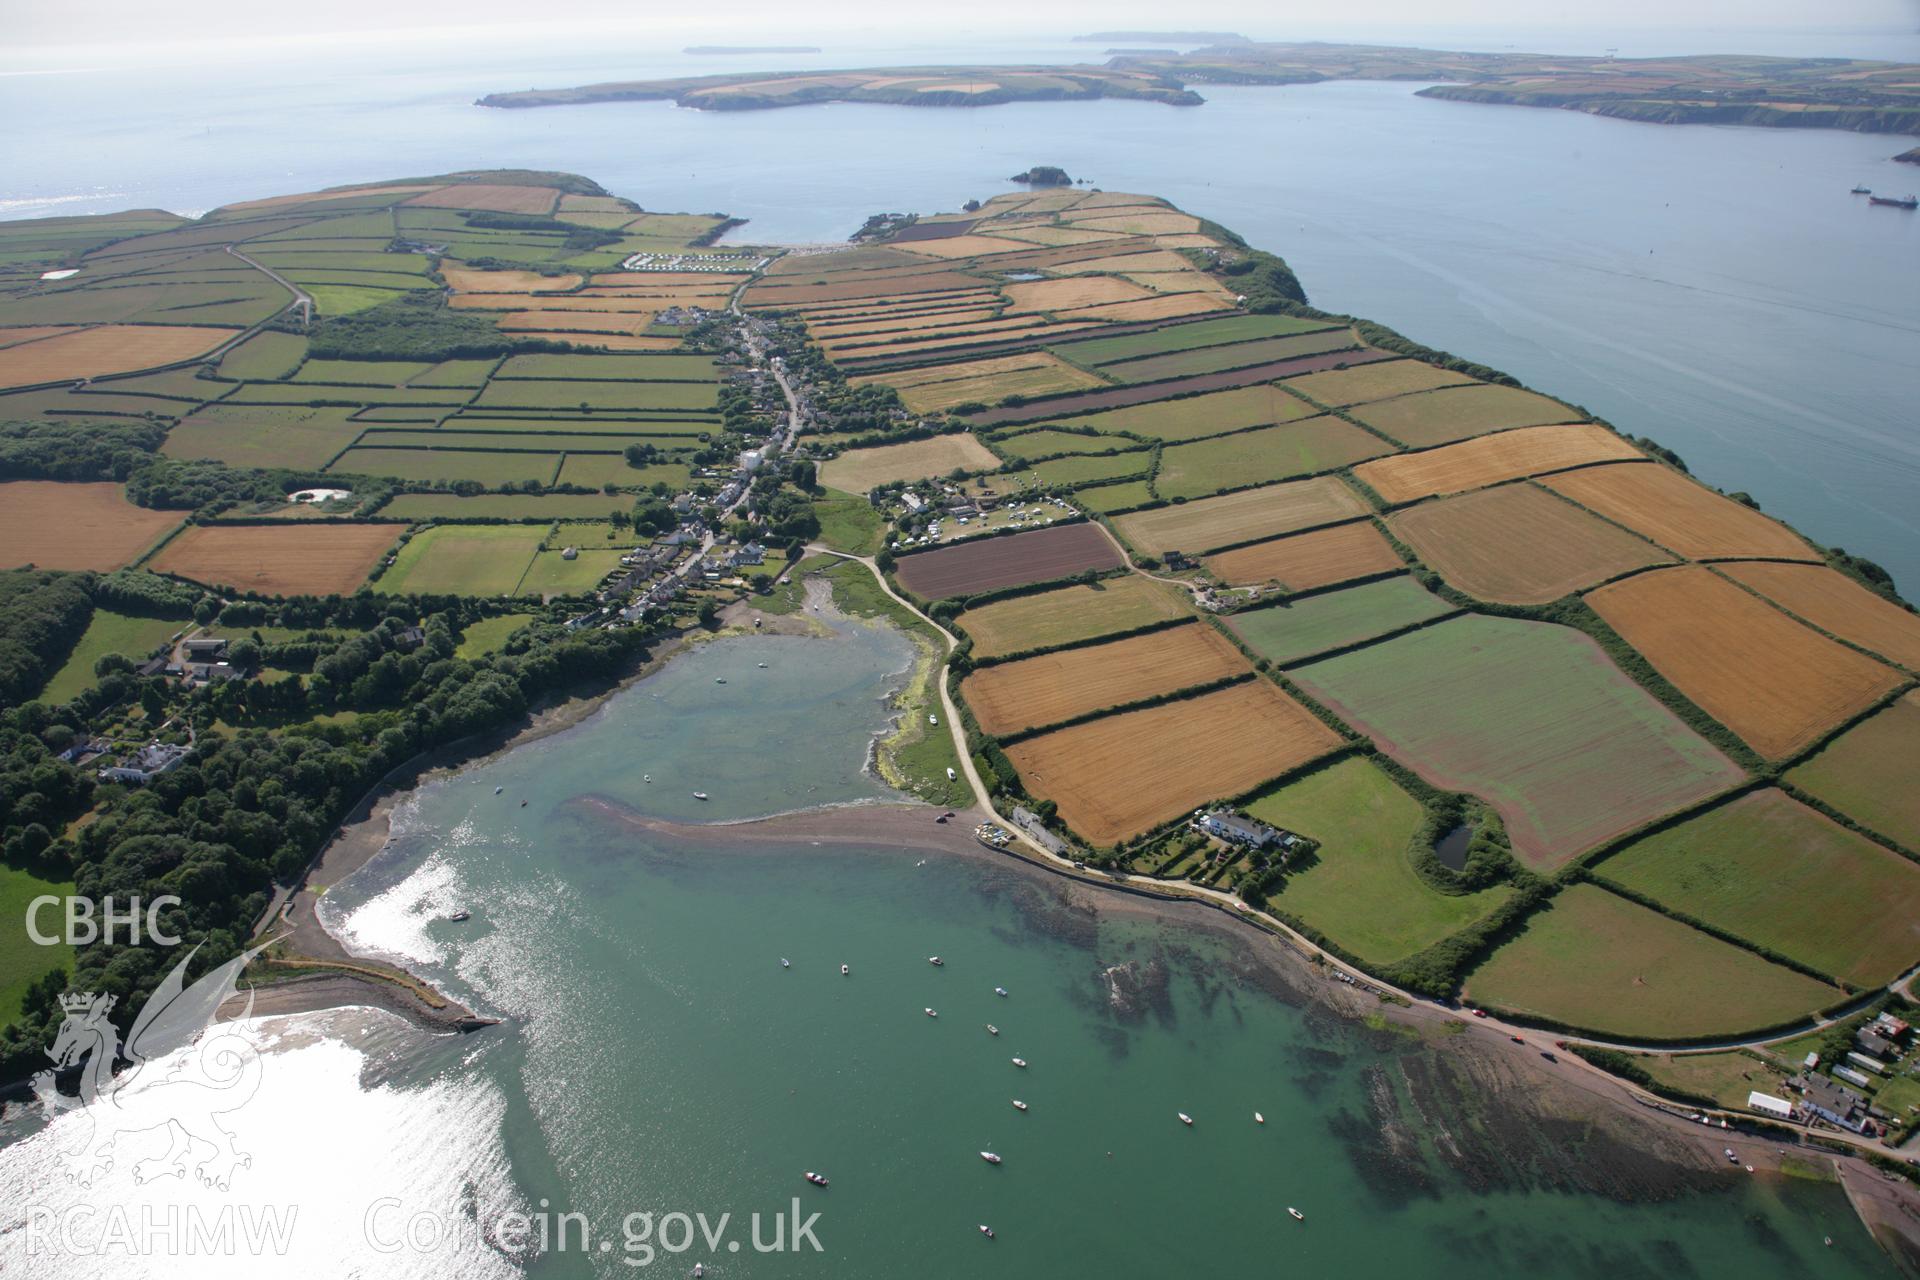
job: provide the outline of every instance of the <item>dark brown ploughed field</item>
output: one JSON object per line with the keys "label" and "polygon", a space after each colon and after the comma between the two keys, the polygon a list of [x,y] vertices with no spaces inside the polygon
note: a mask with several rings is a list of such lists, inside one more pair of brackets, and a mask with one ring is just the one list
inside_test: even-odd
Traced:
{"label": "dark brown ploughed field", "polygon": [[1104,570],[1118,567],[1122,562],[1118,552],[1096,524],[1081,523],[1000,537],[985,538],[898,558],[895,572],[902,586],[927,601],[976,594],[1067,577],[1089,569]]}
{"label": "dark brown ploughed field", "polygon": [[1346,350],[1284,360],[1248,368],[1049,399],[1044,401],[1000,408],[969,416],[968,421],[975,425],[992,425],[1077,415],[1149,402],[1197,392],[1234,388],[1342,366],[1352,366],[1395,358],[1391,352]]}

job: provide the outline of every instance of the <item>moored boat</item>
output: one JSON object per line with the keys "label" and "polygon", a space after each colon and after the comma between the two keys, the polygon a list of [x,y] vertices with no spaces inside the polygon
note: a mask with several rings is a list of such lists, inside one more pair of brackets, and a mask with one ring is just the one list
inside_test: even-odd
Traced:
{"label": "moored boat", "polygon": [[1191,1116],[1183,1112],[1178,1112],[1178,1119],[1185,1125],[1191,1127],[1194,1122]]}
{"label": "moored boat", "polygon": [[709,795],[703,791],[696,791],[692,793],[694,798],[703,802],[709,800]]}
{"label": "moored boat", "polygon": [[1263,1114],[1255,1110],[1254,1114],[1254,1118],[1257,1124],[1263,1124],[1265,1123]]}
{"label": "moored boat", "polygon": [[1012,1064],[1018,1068],[1025,1069],[1028,1065],[1027,1061],[1019,1057],[1015,1057],[1011,1059]]}
{"label": "moored boat", "polygon": [[937,1018],[937,1013],[932,1007],[927,1007],[922,1010],[928,1018]]}
{"label": "moored boat", "polygon": [[985,1224],[980,1224],[978,1228],[982,1235],[990,1239],[994,1238],[995,1234],[992,1228]]}
{"label": "moored boat", "polygon": [[1851,190],[1850,194],[1871,194],[1871,190],[1863,185],[1856,185]]}
{"label": "moored boat", "polygon": [[1008,991],[1003,987],[996,986],[994,989],[995,995],[1003,998],[1008,996]]}
{"label": "moored boat", "polygon": [[1290,1205],[1287,1210],[1290,1216],[1297,1220],[1304,1221],[1304,1214]]}
{"label": "moored boat", "polygon": [[986,1024],[986,1028],[991,1035],[997,1036],[999,1033],[999,1029],[993,1024]]}
{"label": "moored boat", "polygon": [[848,976],[850,973],[850,966],[843,963],[840,967],[841,976]]}
{"label": "moored boat", "polygon": [[1003,1161],[1002,1157],[996,1153],[984,1150],[979,1153],[982,1159],[986,1162],[993,1165],[1000,1165]]}
{"label": "moored boat", "polygon": [[1028,1111],[1028,1104],[1021,1100],[1017,1099],[1012,1099],[1012,1106],[1017,1110],[1023,1112]]}
{"label": "moored boat", "polygon": [[807,1171],[804,1175],[806,1181],[816,1186],[825,1187],[829,1186],[829,1181],[825,1176],[813,1171]]}
{"label": "moored boat", "polygon": [[1869,195],[1869,203],[1875,205],[1893,207],[1909,210],[1920,208],[1920,197],[1909,195],[1903,198],[1887,197],[1876,195]]}
{"label": "moored boat", "polygon": [[942,967],[944,962],[938,955],[928,957],[929,964],[936,967]]}

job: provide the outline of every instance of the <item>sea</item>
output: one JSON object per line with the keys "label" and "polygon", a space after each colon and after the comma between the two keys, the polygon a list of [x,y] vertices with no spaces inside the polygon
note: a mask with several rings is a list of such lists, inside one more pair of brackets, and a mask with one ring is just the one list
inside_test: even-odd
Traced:
{"label": "sea", "polygon": [[[501,1025],[463,1036],[433,1035],[371,1008],[255,1020],[264,1061],[258,1093],[219,1119],[250,1159],[224,1190],[170,1177],[140,1183],[130,1156],[166,1146],[150,1133],[89,1187],[69,1181],[85,1120],[13,1120],[0,1153],[0,1199],[12,1217],[0,1261],[34,1277],[258,1275],[262,1259],[246,1249],[158,1252],[139,1222],[199,1221],[280,1222],[276,1253],[300,1275],[370,1277],[704,1275],[878,1277],[1215,1274],[1541,1277],[1895,1275],[1834,1183],[1768,1173],[1680,1171],[1585,1124],[1531,1110],[1524,1077],[1470,1071],[1452,1039],[1340,1015],[1208,908],[1161,912],[1000,859],[802,839],[764,844],[656,834],[630,815],[719,823],[831,804],[846,822],[890,794],[865,771],[866,752],[912,655],[899,633],[841,619],[828,635],[724,637],[676,658],[581,724],[419,788],[396,813],[387,850],[323,897],[322,917],[357,953],[401,962]],[[127,1251],[82,1206],[132,1217]]]}
{"label": "sea", "polygon": [[[422,787],[397,810],[388,851],[325,896],[322,914],[352,949],[406,964],[502,1025],[464,1037],[434,1036],[377,1009],[260,1019],[249,1028],[265,1048],[259,1093],[225,1120],[250,1158],[225,1189],[167,1177],[141,1183],[127,1160],[80,1186],[72,1117],[46,1128],[16,1108],[0,1128],[0,1271],[36,1276],[257,1275],[261,1249],[188,1249],[179,1218],[295,1221],[263,1246],[303,1276],[689,1275],[862,1277],[1175,1273],[1571,1277],[1894,1274],[1833,1183],[1764,1174],[1706,1180],[1535,1115],[1442,1040],[1336,1015],[1212,919],[1084,896],[1008,863],[812,840],[785,845],[672,838],[619,815],[712,822],[891,799],[865,763],[911,654],[897,634],[839,622],[831,635],[722,638],[675,659],[579,725]],[[1701,477],[1920,583],[1914,412],[1920,223],[1846,194],[1920,183],[1888,159],[1905,141],[1844,133],[1643,126],[1562,112],[1432,102],[1404,83],[1205,89],[1206,106],[1035,103],[962,112],[847,105],[716,115],[654,103],[500,112],[471,105],[491,90],[712,70],[1084,59],[1090,47],[1059,41],[844,42],[815,57],[689,57],[655,41],[571,36],[564,44],[535,38],[180,46],[161,59],[85,49],[0,52],[0,217],[157,206],[194,214],[229,200],[343,183],[500,165],[578,171],[648,208],[742,215],[739,242],[836,242],[874,211],[951,209],[1036,162],[1172,200],[1289,259],[1318,305],[1364,315],[1512,374],[1677,450]],[[1792,52],[1920,59],[1909,33],[1672,36],[1621,52]],[[1597,52],[1621,38],[1514,33],[1480,44]],[[145,1219],[144,1251],[99,1239],[97,1207]]]}

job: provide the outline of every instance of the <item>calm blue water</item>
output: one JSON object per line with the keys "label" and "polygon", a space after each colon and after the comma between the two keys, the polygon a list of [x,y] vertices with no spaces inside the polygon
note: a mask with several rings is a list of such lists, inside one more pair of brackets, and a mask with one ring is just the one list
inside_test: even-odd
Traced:
{"label": "calm blue water", "polygon": [[[1920,219],[1848,196],[1854,182],[1897,191],[1920,186],[1920,171],[1890,162],[1902,140],[1835,132],[1653,127],[1558,112],[1425,101],[1411,85],[1355,83],[1278,89],[1206,88],[1207,105],[1189,111],[1135,103],[1017,104],[975,111],[833,105],[763,113],[701,114],[659,103],[498,112],[470,105],[488,90],[648,75],[765,69],[767,56],[686,58],[676,51],[699,34],[649,42],[618,33],[570,43],[311,43],[288,49],[170,49],[151,66],[100,50],[3,51],[0,217],[154,205],[190,212],[261,194],[465,167],[521,166],[579,171],[653,209],[727,211],[752,220],[741,236],[779,242],[837,240],[877,209],[943,210],[1003,188],[1002,177],[1036,162],[1059,163],[1108,187],[1159,193],[1289,258],[1317,303],[1379,319],[1422,341],[1494,365],[1679,451],[1704,480],[1754,497],[1816,538],[1881,560],[1909,587],[1920,582],[1920,442],[1914,409],[1920,340]],[[1405,32],[1408,42],[1646,53],[1722,50],[1920,58],[1913,33],[1743,32]],[[773,58],[781,66],[1074,60],[1099,55],[1093,45],[971,38],[939,44],[845,40],[822,55]]]}

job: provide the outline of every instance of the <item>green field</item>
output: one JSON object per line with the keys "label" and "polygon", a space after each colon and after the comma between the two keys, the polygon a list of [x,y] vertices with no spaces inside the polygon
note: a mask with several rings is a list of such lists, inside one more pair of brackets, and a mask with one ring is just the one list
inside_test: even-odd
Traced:
{"label": "green field", "polygon": [[1482,385],[1428,391],[1358,407],[1349,411],[1357,420],[1415,448],[1436,445],[1504,429],[1585,420],[1583,415],[1556,400],[1515,387]]}
{"label": "green field", "polygon": [[604,517],[616,510],[629,510],[634,503],[630,495],[522,494],[486,494],[464,497],[448,493],[398,494],[380,510],[379,515],[408,520],[563,519],[592,519]]}
{"label": "green field", "polygon": [[427,373],[437,366],[429,362],[320,359],[308,359],[292,380],[296,383],[332,383],[370,387],[392,388]]}
{"label": "green field", "polygon": [[495,374],[495,378],[519,380],[592,380],[634,382],[682,381],[712,383],[718,376],[712,357],[693,354],[530,354],[510,356]]}
{"label": "green field", "polygon": [[1108,479],[1146,474],[1151,464],[1151,451],[1137,450],[1132,452],[1108,456],[1077,456],[1060,458],[1033,464],[1018,472],[1024,480],[1029,474],[1037,476],[1041,485],[1073,487]]}
{"label": "green field", "polygon": [[1892,980],[1920,958],[1920,867],[1804,806],[1776,789],[1754,792],[1641,840],[1598,865],[1597,875],[1664,906],[1858,987],[1877,986]]}
{"label": "green field", "polygon": [[709,410],[718,404],[718,385],[711,382],[624,382],[538,381],[507,382],[494,379],[483,391],[475,403],[481,407],[515,409],[588,407],[594,411]]}
{"label": "green field", "polygon": [[1166,326],[1151,331],[1055,346],[1058,354],[1078,364],[1094,366],[1155,355],[1226,344],[1301,334],[1328,328],[1327,322],[1280,316],[1239,316]]}
{"label": "green field", "polygon": [[827,546],[859,555],[874,555],[885,543],[885,523],[880,514],[867,499],[828,488],[812,504],[821,526],[819,540]]}
{"label": "green field", "polygon": [[1166,499],[1207,497],[1218,492],[1323,472],[1390,452],[1385,443],[1341,420],[1329,416],[1163,448],[1154,486],[1159,496]]}
{"label": "green field", "polygon": [[246,383],[225,397],[224,402],[231,405],[309,405],[315,402],[335,404],[460,407],[472,394],[465,388],[375,386],[293,381],[282,382]]}
{"label": "green field", "polygon": [[955,622],[959,629],[973,639],[975,658],[985,658],[1067,645],[1192,615],[1182,591],[1143,577],[1128,576],[1003,600],[961,613]]}
{"label": "green field", "polygon": [[441,526],[418,533],[401,549],[394,564],[375,585],[386,594],[449,594],[499,596],[515,592],[547,533],[540,526]]}
{"label": "green field", "polygon": [[372,288],[358,285],[316,284],[307,289],[314,300],[315,308],[320,314],[331,316],[350,314],[370,308],[392,300],[400,295],[400,290]]}
{"label": "green field", "polygon": [[1058,420],[1062,426],[1081,427],[1108,434],[1123,433],[1171,442],[1194,439],[1307,418],[1321,411],[1274,385],[1264,384],[1153,402]]}
{"label": "green field", "polygon": [[110,652],[125,655],[137,664],[189,623],[128,615],[97,607],[88,626],[63,666],[55,673],[38,699],[51,705],[65,703],[94,684],[94,664]]}
{"label": "green field", "polygon": [[425,372],[409,379],[409,385],[424,387],[457,387],[476,388],[484,384],[497,361],[493,359],[449,359],[433,366]]}
{"label": "green field", "polygon": [[1619,671],[1592,641],[1570,628],[1469,614],[1295,669],[1291,676],[1307,691],[1435,785],[1476,794],[1494,806],[1505,820],[1517,857],[1538,871],[1557,868],[1595,845],[1739,784],[1744,773]]}
{"label": "green field", "polygon": [[1602,1034],[1648,1040],[1726,1035],[1783,1025],[1841,1000],[1840,991],[1588,884],[1574,884],[1470,974],[1465,991],[1475,1003]]}
{"label": "green field", "polygon": [[1745,1111],[1750,1092],[1759,1091],[1781,1097],[1790,1096],[1784,1087],[1786,1073],[1743,1051],[1726,1051],[1694,1054],[1646,1054],[1634,1056],[1634,1061],[1661,1084],[1672,1090],[1699,1097],[1710,1098],[1723,1107]]}
{"label": "green field", "polygon": [[628,444],[638,442],[663,447],[684,446],[687,441],[625,436],[608,433],[478,431],[445,427],[421,426],[410,423],[391,425],[377,424],[369,426],[363,445],[447,448],[513,450],[535,452],[577,451],[608,454],[617,458]]}
{"label": "green field", "polygon": [[518,594],[525,596],[578,595],[589,593],[611,572],[618,568],[623,551],[617,548],[589,548],[583,545],[573,560],[566,560],[559,550],[542,551],[533,558],[519,584]]}
{"label": "green field", "polygon": [[1499,887],[1461,895],[1443,894],[1426,883],[1413,869],[1409,847],[1423,821],[1423,809],[1374,764],[1363,758],[1349,756],[1254,799],[1245,808],[1256,819],[1315,839],[1321,846],[1305,868],[1291,872],[1273,898],[1274,904],[1364,963],[1381,966],[1409,957],[1484,917],[1511,896],[1511,888]]}
{"label": "green field", "polygon": [[1246,368],[1270,362],[1358,347],[1359,342],[1350,329],[1341,329],[1170,352],[1122,362],[1101,364],[1101,373],[1127,383],[1142,383]]}
{"label": "green field", "polygon": [[[75,886],[70,882],[51,882],[10,866],[0,865],[0,1027],[18,1016],[26,989],[43,975],[57,968],[71,968],[73,948],[63,945],[41,946],[33,942],[26,933],[26,914],[32,899],[46,894],[63,898],[74,893]],[[59,909],[47,909],[38,917],[42,933],[58,932]]]}
{"label": "green field", "polygon": [[1350,645],[1455,611],[1453,606],[1405,575],[1305,597],[1290,604],[1260,608],[1230,616],[1227,624],[1260,656],[1283,665],[1309,656]]}
{"label": "green field", "polygon": [[1153,502],[1155,497],[1146,479],[1079,489],[1072,496],[1074,501],[1096,513],[1111,514],[1133,510]]}
{"label": "green field", "polygon": [[356,448],[349,449],[327,470],[334,474],[384,476],[413,481],[449,483],[469,479],[490,487],[530,480],[553,484],[561,458],[559,453],[500,452],[418,449]]}
{"label": "green field", "polygon": [[661,463],[637,468],[629,465],[622,453],[567,453],[558,477],[560,483],[598,488],[611,484],[626,488],[642,488],[661,482],[676,490],[684,489],[690,478],[689,467],[682,463]]}
{"label": "green field", "polygon": [[185,459],[211,459],[231,466],[317,470],[358,439],[365,427],[348,419],[353,409],[333,407],[275,406],[255,408],[213,405],[183,420],[169,432],[161,451],[168,456]]}
{"label": "green field", "polygon": [[516,432],[565,432],[577,435],[598,435],[649,440],[663,448],[677,447],[698,448],[697,439],[720,432],[722,426],[717,420],[698,418],[675,419],[637,418],[557,412],[536,417],[501,416],[463,411],[445,421],[441,429]]}
{"label": "green field", "polygon": [[1911,850],[1920,850],[1920,788],[1914,785],[1913,762],[1920,757],[1920,694],[1910,693],[1846,732],[1786,776],[1786,781]]}
{"label": "green field", "polygon": [[462,634],[455,651],[455,657],[471,659],[501,650],[514,632],[532,620],[535,615],[528,613],[513,613],[480,620],[468,626]]}
{"label": "green field", "polygon": [[998,453],[1010,458],[1026,460],[1040,460],[1056,456],[1105,453],[1119,447],[1128,447],[1128,441],[1098,435],[1090,436],[1049,429],[1043,429],[995,439],[993,446]]}

